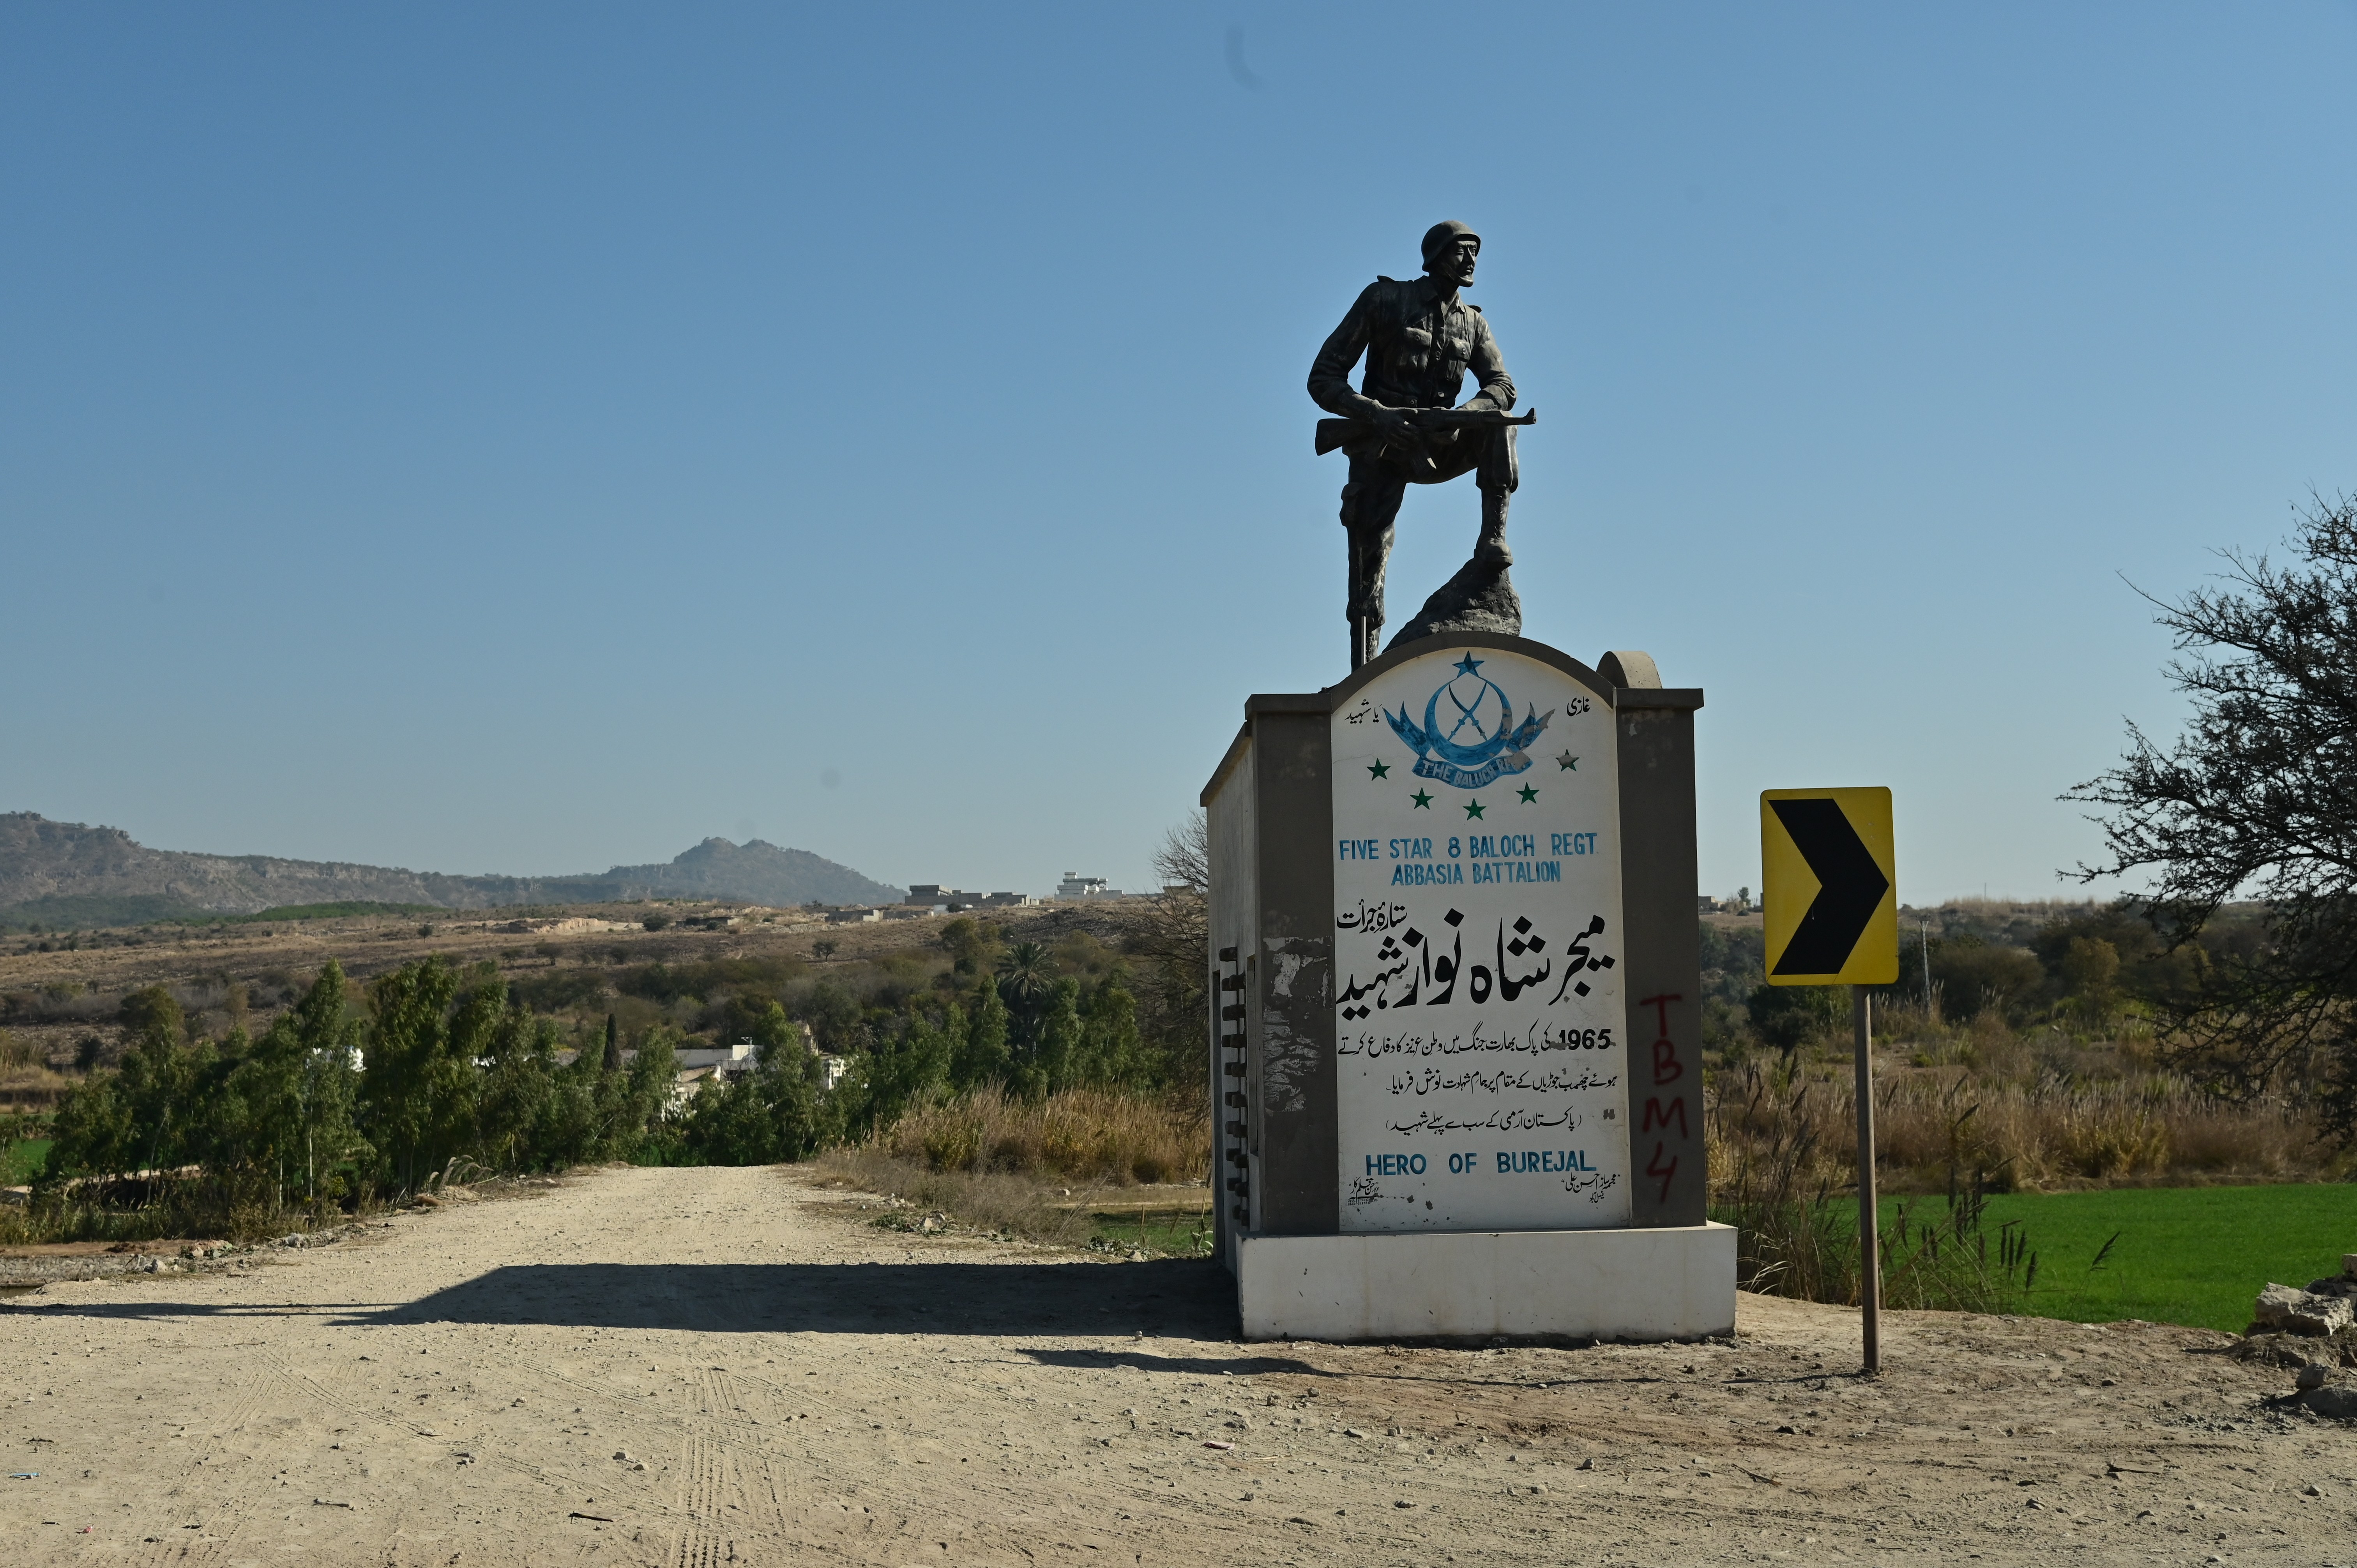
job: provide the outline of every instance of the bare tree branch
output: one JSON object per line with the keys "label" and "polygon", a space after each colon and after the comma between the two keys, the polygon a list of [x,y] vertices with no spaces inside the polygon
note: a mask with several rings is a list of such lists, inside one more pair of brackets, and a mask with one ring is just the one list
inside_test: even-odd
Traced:
{"label": "bare tree branch", "polygon": [[2246,1096],[2279,1087],[2319,1096],[2344,1134],[2357,1124],[2357,500],[2313,499],[2288,543],[2296,559],[2279,566],[2267,557],[2224,551],[2221,585],[2156,605],[2179,652],[2165,673],[2194,707],[2183,734],[2166,750],[2131,724],[2122,763],[2062,797],[2104,807],[2105,857],[2076,869],[2081,880],[2147,873],[2154,879],[2147,914],[2175,944],[2198,943],[2223,904],[2254,897],[2266,908],[2264,940],[2248,951],[2215,951],[2205,983],[2178,1007],[2174,1024],[2180,1056],[2222,1089]]}

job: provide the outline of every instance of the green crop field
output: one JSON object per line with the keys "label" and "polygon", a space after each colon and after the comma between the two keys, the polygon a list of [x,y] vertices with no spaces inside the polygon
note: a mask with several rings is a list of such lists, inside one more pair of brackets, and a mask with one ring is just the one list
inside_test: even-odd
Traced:
{"label": "green crop field", "polygon": [[[2254,1296],[2270,1280],[2298,1286],[2341,1272],[2341,1256],[2357,1251],[2357,1184],[2121,1189],[2046,1195],[2001,1195],[1989,1198],[1984,1230],[1993,1233],[2006,1221],[2018,1221],[2040,1262],[2028,1310],[2039,1315],[2089,1323],[2134,1318],[2240,1332],[2248,1323]],[[1916,1222],[1945,1213],[1944,1198],[1913,1199]],[[1881,1206],[1885,1230],[1894,1223],[1900,1199]],[[2115,1233],[2119,1236],[2098,1267],[2093,1262]]]}
{"label": "green crop field", "polygon": [[43,1169],[50,1145],[50,1140],[41,1139],[17,1143],[8,1147],[5,1155],[0,1156],[0,1187],[29,1184]]}
{"label": "green crop field", "polygon": [[1214,1220],[1208,1208],[1175,1208],[1167,1209],[1101,1212],[1092,1215],[1094,1240],[1115,1245],[1129,1245],[1159,1252],[1193,1255],[1208,1251]]}

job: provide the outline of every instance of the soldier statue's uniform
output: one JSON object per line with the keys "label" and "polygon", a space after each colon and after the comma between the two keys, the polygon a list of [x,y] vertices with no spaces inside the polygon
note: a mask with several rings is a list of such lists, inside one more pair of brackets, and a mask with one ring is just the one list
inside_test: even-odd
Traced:
{"label": "soldier statue's uniform", "polygon": [[[1453,409],[1469,371],[1480,385],[1463,409],[1511,412],[1517,397],[1493,335],[1480,310],[1459,298],[1459,287],[1470,280],[1480,238],[1464,223],[1444,222],[1428,231],[1422,243],[1426,275],[1405,283],[1381,276],[1364,290],[1317,355],[1308,377],[1308,392],[1319,407],[1364,429],[1341,446],[1350,461],[1340,515],[1351,545],[1349,614],[1352,626],[1353,668],[1373,657],[1380,645],[1385,567],[1406,485],[1443,482],[1473,472],[1481,499],[1481,521],[1474,564],[1501,572],[1512,560],[1503,539],[1510,496],[1519,484],[1512,427],[1415,429],[1399,412]],[[1363,353],[1367,365],[1361,388],[1352,390],[1348,377]]]}

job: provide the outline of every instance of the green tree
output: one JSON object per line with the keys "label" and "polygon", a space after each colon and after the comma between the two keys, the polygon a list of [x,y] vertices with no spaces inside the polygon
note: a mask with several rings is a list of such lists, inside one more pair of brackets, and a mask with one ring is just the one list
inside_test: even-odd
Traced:
{"label": "green tree", "polygon": [[694,1096],[678,1129],[682,1155],[692,1163],[738,1165],[800,1160],[813,1153],[818,1144],[819,1104],[810,1075],[811,1057],[799,1049],[765,1054],[755,1069],[726,1081],[709,1082]]}
{"label": "green tree", "polygon": [[1755,987],[1748,1000],[1748,1013],[1754,1029],[1764,1043],[1790,1057],[1811,1039],[1837,1027],[1845,1000],[1835,986],[1775,986],[1763,983]]}
{"label": "green tree", "polygon": [[151,1012],[125,1055],[118,1073],[118,1083],[129,1120],[142,1146],[132,1151],[140,1165],[156,1172],[182,1165],[195,1112],[199,1110],[197,1089],[201,1070],[213,1053],[210,1047],[184,1044],[185,1023],[177,1005],[166,995],[165,1005]]}
{"label": "green tree", "polygon": [[691,1164],[738,1165],[772,1163],[777,1157],[778,1133],[753,1074],[729,1081],[709,1081],[693,1097],[682,1130],[682,1146]]}
{"label": "green tree", "polygon": [[2222,585],[2157,606],[2179,653],[2166,674],[2191,708],[2183,733],[2165,748],[2131,725],[2122,764],[2063,797],[2104,807],[2105,856],[2077,870],[2083,878],[2135,877],[2152,883],[2146,917],[2171,950],[2201,943],[2233,903],[2256,897],[2266,909],[2261,939],[2244,951],[2215,950],[2200,990],[2170,998],[2167,1044],[2179,1064],[2238,1098],[2281,1089],[2313,1097],[2339,1137],[2357,1137],[2357,799],[2348,782],[2357,772],[2357,499],[2318,499],[2298,521],[2287,564],[2227,552]]}
{"label": "green tree", "polygon": [[996,962],[997,990],[1006,1010],[1013,1086],[1024,1093],[1037,1093],[1041,1075],[1037,1060],[1041,1043],[1041,1030],[1056,983],[1058,965],[1043,943],[1022,941],[1004,951]]}
{"label": "green tree", "polygon": [[[472,1141],[476,1069],[471,1057],[455,1049],[450,1013],[458,984],[457,972],[438,954],[379,977],[370,987],[371,1012],[360,1097],[363,1132],[383,1156],[395,1190],[411,1192]],[[482,1014],[475,1012],[465,1031],[468,1046],[485,1043]]]}
{"label": "green tree", "polygon": [[996,961],[1001,943],[996,928],[962,915],[946,923],[935,940],[952,956],[952,972],[963,977],[977,978],[991,972]]}
{"label": "green tree", "polygon": [[1017,1087],[1022,1093],[1035,1098],[1071,1087],[1085,1075],[1084,1039],[1077,982],[1068,977],[1056,980],[1039,1004],[1034,1047],[1018,1069]]}
{"label": "green tree", "polygon": [[187,1024],[183,1009],[168,989],[161,984],[154,984],[128,994],[119,1007],[119,1018],[128,1039],[133,1043],[161,1038],[178,1045],[187,1038]]}
{"label": "green tree", "polygon": [[1932,959],[1932,974],[1945,1012],[1957,1018],[1969,1018],[1986,1011],[2019,1020],[2042,1008],[2046,977],[2043,968],[2030,950],[2005,943],[1953,938],[1934,948]]}
{"label": "green tree", "polygon": [[958,1049],[952,1067],[951,1087],[960,1093],[985,1085],[1006,1082],[1009,1067],[1009,1016],[996,983],[986,979],[975,987],[974,1005],[966,1019],[965,1036]]}
{"label": "green tree", "polygon": [[[763,1062],[806,1056],[802,1030],[776,1000],[769,1000],[762,1004],[744,1036],[753,1041],[758,1058]],[[799,1060],[793,1064],[799,1069]]]}
{"label": "green tree", "polygon": [[281,1016],[259,1041],[251,1041],[242,1028],[233,1028],[216,1048],[218,1081],[201,1093],[202,1135],[190,1152],[193,1160],[231,1187],[238,1199],[263,1201],[276,1209],[290,1187],[303,1186],[300,1053],[292,1022]]}
{"label": "green tree", "polygon": [[74,1178],[122,1173],[134,1167],[135,1146],[144,1146],[132,1122],[129,1105],[121,1091],[117,1071],[100,1070],[61,1096],[51,1126],[52,1144],[44,1173],[44,1181],[53,1184]]}
{"label": "green tree", "polygon": [[662,1135],[662,1122],[669,1112],[678,1071],[674,1036],[670,1029],[659,1027],[650,1031],[629,1063],[624,1080],[625,1104],[623,1124],[618,1131],[617,1152],[618,1157],[639,1158]]}
{"label": "green tree", "polygon": [[1155,1086],[1154,1063],[1148,1059],[1138,1026],[1136,1002],[1115,972],[1092,993],[1083,1010],[1084,1046],[1079,1076],[1082,1081],[1110,1087],[1142,1089]]}
{"label": "green tree", "polygon": [[818,980],[804,995],[801,1007],[802,1016],[810,1026],[821,1048],[834,1054],[847,1055],[864,1048],[867,1043],[865,1013],[856,997],[839,982],[830,977]]}
{"label": "green tree", "polygon": [[130,1037],[121,1069],[95,1073],[62,1098],[53,1125],[53,1144],[46,1172],[53,1182],[90,1176],[121,1175],[178,1157],[178,1132],[191,1106],[195,1075],[191,1051],[185,1046],[186,1022],[181,1007],[164,986],[153,985],[126,996],[119,1015]]}
{"label": "green tree", "polygon": [[1125,949],[1139,962],[1134,978],[1140,1034],[1146,1045],[1159,1059],[1151,1076],[1161,1081],[1193,1073],[1202,1055],[1212,964],[1209,917],[1210,844],[1206,815],[1199,809],[1168,832],[1151,860],[1161,888],[1124,942]]}
{"label": "green tree", "polygon": [[298,1112],[301,1123],[306,1199],[315,1204],[320,1199],[322,1169],[332,1171],[348,1159],[367,1160],[372,1154],[352,1120],[359,1087],[360,1021],[351,1015],[348,983],[339,963],[331,957],[291,1014],[299,1064]]}
{"label": "green tree", "polygon": [[543,1146],[558,1119],[551,1104],[556,1093],[555,1031],[551,1021],[534,1017],[501,998],[479,1047],[485,1062],[476,1091],[475,1156],[491,1168],[509,1171],[540,1168],[547,1164]]}

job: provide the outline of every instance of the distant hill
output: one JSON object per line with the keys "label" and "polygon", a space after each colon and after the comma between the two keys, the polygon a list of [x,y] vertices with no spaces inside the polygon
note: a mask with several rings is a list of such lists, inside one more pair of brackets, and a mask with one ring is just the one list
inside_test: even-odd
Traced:
{"label": "distant hill", "polygon": [[289,906],[358,902],[474,908],[537,903],[591,902],[655,897],[695,897],[783,907],[809,902],[872,903],[898,900],[902,892],[806,851],[710,837],[666,864],[613,867],[605,873],[554,877],[464,876],[358,865],[163,851],[142,846],[119,829],[51,822],[34,812],[0,813],[0,924],[114,925],[201,914],[246,914]]}
{"label": "distant hill", "polygon": [[688,897],[737,900],[777,908],[805,903],[862,904],[899,902],[906,889],[874,882],[854,870],[803,850],[782,848],[757,839],[741,845],[715,836],[679,854],[671,863],[614,867],[601,875],[546,879],[535,885],[550,890],[526,901],[583,902],[656,897]]}

